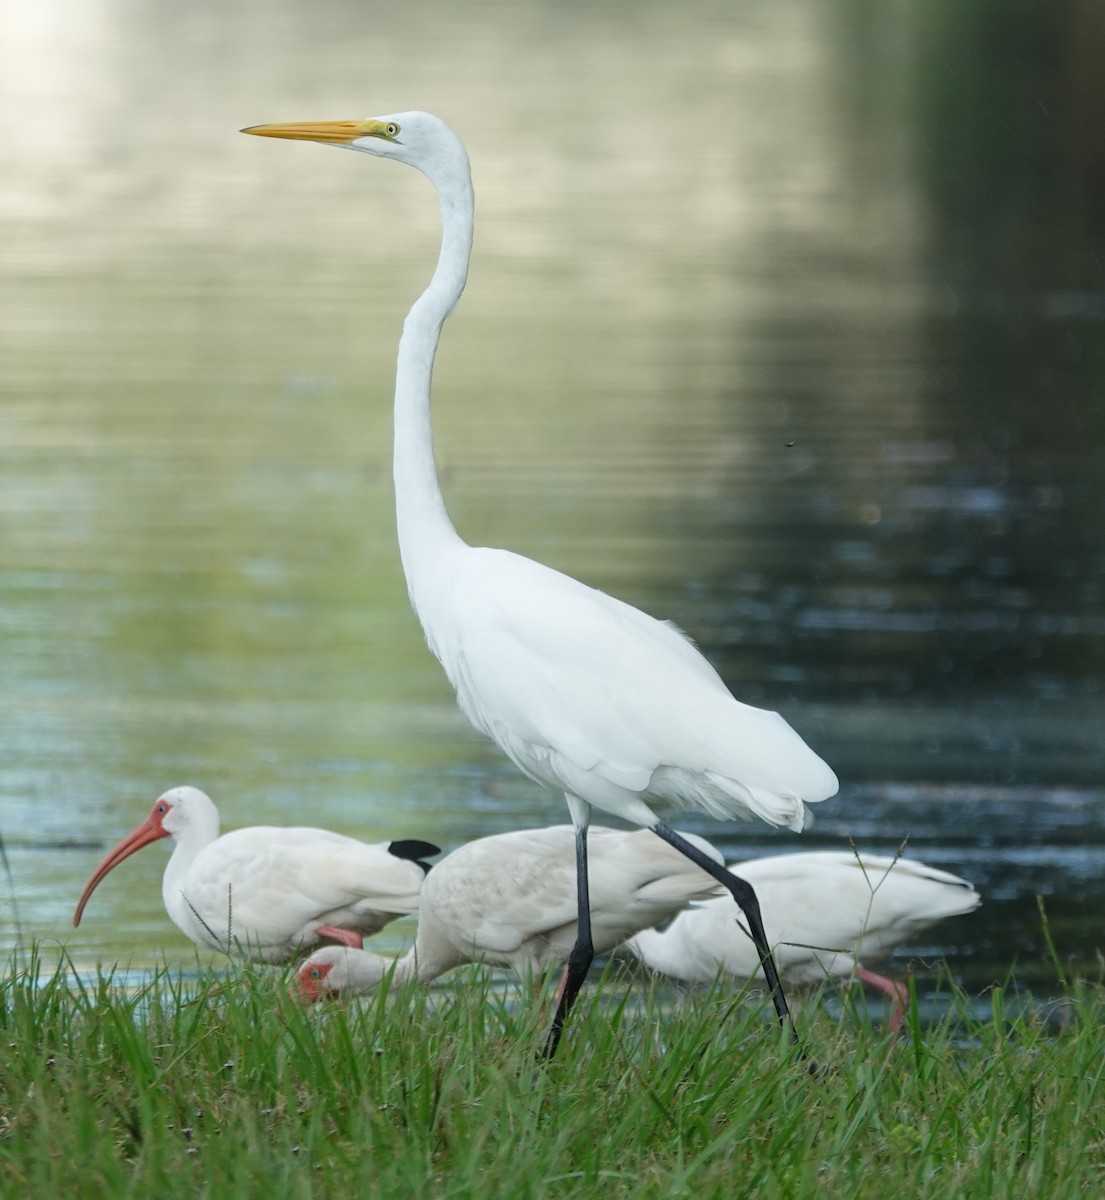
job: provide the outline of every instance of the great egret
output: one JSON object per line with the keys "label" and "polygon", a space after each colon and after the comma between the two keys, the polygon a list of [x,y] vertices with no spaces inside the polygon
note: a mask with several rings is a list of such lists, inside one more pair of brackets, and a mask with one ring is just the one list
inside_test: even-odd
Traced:
{"label": "great egret", "polygon": [[[907,995],[902,985],[866,968],[859,959],[876,960],[940,920],[971,912],[982,900],[969,881],[913,859],[843,851],[816,851],[766,857],[730,864],[730,869],[755,887],[765,915],[765,928],[781,977],[790,984],[805,985],[856,975],[861,981],[889,996],[894,1004],[893,1029],[900,1023]],[[730,898],[724,895],[680,914],[665,930],[647,929],[629,940],[626,946],[652,969],[687,981],[710,982],[721,972],[740,981],[762,978],[757,952]]]}
{"label": "great egret", "polygon": [[[653,803],[695,808],[721,819],[753,814],[775,825],[801,829],[807,804],[835,794],[837,777],[778,714],[739,703],[682,631],[552,569],[505,550],[468,546],[457,534],[446,512],[435,469],[430,408],[432,369],[442,326],[464,289],[473,238],[474,199],[467,152],[447,124],[427,113],[408,112],[373,119],[260,125],[243,132],[270,137],[317,141],[408,164],[425,174],[438,192],[442,222],[441,252],[433,277],[405,320],[397,361],[393,463],[399,545],[409,593],[429,645],[455,688],[461,710],[531,778],[565,793],[576,835],[579,912],[588,913],[586,832],[592,806],[654,831],[724,883],[744,911],[765,967],[780,1022],[788,1017],[784,994],[772,963],[753,889],[711,860],[656,815]],[[550,1057],[595,952],[586,919],[581,919],[564,989],[545,1044],[544,1055]]]}
{"label": "great egret", "polygon": [[[481,962],[510,967],[526,978],[565,964],[576,941],[578,920],[573,828],[565,825],[486,836],[461,846],[435,864],[421,891],[416,944],[399,959],[329,946],[313,953],[296,972],[302,996],[313,1001],[325,993],[358,993],[373,990],[385,977],[429,981],[464,962]],[[721,891],[718,882],[669,845],[645,830],[623,831],[594,826],[589,831],[590,919],[597,952],[613,948],[634,932],[669,919],[693,901],[709,899]],[[688,838],[719,865],[725,861],[719,852],[702,838]]]}
{"label": "great egret", "polygon": [[256,826],[235,830],[220,837],[218,809],[206,794],[193,787],[178,787],[164,793],[155,803],[149,817],[108,853],[92,875],[78,903],[73,924],[79,925],[85,905],[102,879],[124,859],[155,840],[171,836],[176,844],[163,875],[162,900],[173,923],[197,945],[231,954],[238,953],[260,961],[284,962],[328,937],[356,947],[392,920],[417,911],[422,882],[430,866],[418,860],[440,853],[437,846],[419,840],[369,844],[324,829]]}

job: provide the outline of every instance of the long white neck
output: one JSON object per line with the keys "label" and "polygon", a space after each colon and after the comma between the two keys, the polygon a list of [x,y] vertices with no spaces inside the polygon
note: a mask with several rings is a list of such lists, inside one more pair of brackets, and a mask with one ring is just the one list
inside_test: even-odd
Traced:
{"label": "long white neck", "polygon": [[388,975],[394,984],[404,983],[418,978],[417,963],[412,950],[396,959],[366,951],[351,951],[342,957],[345,975],[341,981],[341,990],[356,994],[374,991]]}
{"label": "long white neck", "polygon": [[394,410],[394,453],[393,466],[399,547],[411,601],[429,636],[427,604],[434,579],[439,581],[448,555],[464,548],[446,512],[436,472],[432,436],[430,401],[433,365],[443,324],[457,302],[465,286],[473,236],[474,198],[466,163],[463,170],[451,172],[445,180],[432,180],[439,194],[442,222],[442,241],[438,263],[430,284],[408,313],[399,347]]}
{"label": "long white neck", "polygon": [[172,835],[175,845],[163,875],[162,886],[163,901],[170,917],[188,936],[192,936],[186,923],[191,915],[191,909],[185,897],[189,875],[200,853],[219,838],[220,825],[218,811],[211,802],[202,805],[194,804],[189,810],[187,822]]}
{"label": "long white neck", "polygon": [[356,994],[375,990],[389,973],[393,983],[397,984],[415,980],[429,982],[466,960],[465,956],[458,953],[453,945],[432,932],[427,933],[420,925],[414,946],[399,958],[393,959],[364,950],[348,950],[341,955],[342,973],[334,978],[340,989]]}

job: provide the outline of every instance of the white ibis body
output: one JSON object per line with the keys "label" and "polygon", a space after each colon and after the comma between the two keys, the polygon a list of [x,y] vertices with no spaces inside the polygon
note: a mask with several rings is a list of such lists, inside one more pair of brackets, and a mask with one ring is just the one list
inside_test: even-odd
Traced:
{"label": "white ibis body", "polygon": [[[825,851],[771,856],[732,864],[729,869],[752,884],[761,902],[766,933],[782,979],[797,986],[854,975],[891,998],[895,1006],[894,1025],[899,1023],[906,994],[902,985],[866,968],[860,959],[876,960],[940,920],[972,911],[982,900],[971,884],[962,878],[909,858],[877,856],[849,851]],[[731,898],[722,896],[678,915],[664,931],[648,929],[631,938],[626,946],[652,969],[687,981],[710,982],[721,972],[741,981],[763,978],[756,949]]]}
{"label": "white ibis body", "polygon": [[[396,981],[415,978],[426,982],[461,964],[474,961],[507,966],[526,977],[566,963],[577,936],[578,917],[573,828],[565,825],[489,836],[461,846],[436,864],[423,886],[416,941],[410,952],[398,959],[340,947],[325,947],[310,956],[297,972],[301,994],[312,1001],[326,994],[352,994],[373,990],[389,972]],[[660,838],[645,830],[619,831],[596,826],[590,829],[591,922],[596,952],[612,949],[633,932],[671,917],[691,902],[719,894],[717,881]],[[724,858],[706,840],[686,835],[702,853],[720,864]]]}
{"label": "white ibis body", "polygon": [[178,787],[161,795],[148,818],[106,855],[86,885],[73,918],[76,926],[93,891],[114,867],[143,847],[163,837],[172,837],[176,845],[164,872],[162,890],[165,907],[174,924],[199,946],[268,962],[283,962],[328,937],[356,946],[395,918],[417,911],[422,882],[430,867],[421,860],[440,851],[428,842],[410,841],[370,844],[319,828],[254,826],[219,835],[219,813],[207,794],[193,787]]}

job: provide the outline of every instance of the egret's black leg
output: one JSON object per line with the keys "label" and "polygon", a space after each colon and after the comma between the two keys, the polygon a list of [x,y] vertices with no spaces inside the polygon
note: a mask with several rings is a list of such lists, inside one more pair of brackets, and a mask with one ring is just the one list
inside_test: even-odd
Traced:
{"label": "egret's black leg", "polygon": [[657,822],[651,830],[698,865],[725,886],[745,915],[777,1013],[780,1024],[786,1024],[790,1016],[784,993],[765,934],[758,900],[752,887],[748,882],[734,875],[665,823]]}
{"label": "egret's black leg", "polygon": [[546,1061],[554,1056],[567,1018],[594,958],[590,913],[587,852],[587,826],[576,827],[575,841],[577,876],[577,938],[569,957],[554,1017],[541,1056]]}

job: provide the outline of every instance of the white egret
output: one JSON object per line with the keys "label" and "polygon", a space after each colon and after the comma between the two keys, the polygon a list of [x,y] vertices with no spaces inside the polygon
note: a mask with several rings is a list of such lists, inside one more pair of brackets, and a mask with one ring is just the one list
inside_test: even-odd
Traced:
{"label": "white egret", "polygon": [[[729,869],[753,885],[763,907],[765,929],[780,975],[788,984],[807,985],[853,975],[890,998],[894,1007],[891,1028],[900,1024],[907,996],[902,984],[871,971],[859,959],[876,960],[940,920],[974,911],[982,899],[969,881],[913,859],[844,851],[815,851],[765,857],[732,864]],[[652,969],[687,981],[710,982],[721,972],[741,982],[763,977],[756,949],[731,899],[724,895],[678,915],[665,930],[647,929],[629,940],[625,945]]]}
{"label": "white egret", "polygon": [[[430,402],[432,369],[442,327],[465,286],[473,236],[474,199],[467,152],[447,124],[427,113],[409,112],[374,119],[258,125],[243,132],[272,137],[317,141],[408,164],[427,176],[440,197],[442,248],[431,282],[409,311],[399,345],[394,408],[394,477],[399,545],[409,593],[429,645],[455,688],[461,711],[532,779],[565,793],[576,834],[579,911],[588,913],[586,833],[592,806],[653,831],[724,882],[744,911],[764,962],[780,1021],[787,1019],[786,1001],[768,950],[753,888],[708,858],[657,815],[653,805],[696,808],[718,818],[755,815],[773,824],[801,830],[806,806],[835,794],[838,784],[832,771],[777,714],[738,703],[712,667],[678,629],[548,567],[505,550],[469,546],[458,536],[445,510],[433,456]],[[550,1057],[594,953],[588,922],[582,918],[565,988],[543,1051]]]}
{"label": "white egret", "polygon": [[127,857],[159,838],[171,837],[176,845],[163,874],[162,899],[172,922],[198,946],[268,962],[283,962],[328,938],[355,947],[392,920],[417,911],[422,883],[429,866],[420,860],[441,852],[431,843],[406,839],[373,845],[320,828],[251,826],[219,835],[219,811],[207,795],[194,787],[177,787],[160,796],[147,818],[105,856],[86,885],[72,921],[78,927],[87,902],[103,878]]}
{"label": "white egret", "polygon": [[[435,864],[421,891],[416,941],[410,951],[398,959],[332,945],[316,951],[297,970],[299,989],[305,999],[315,1000],[326,994],[355,994],[372,990],[384,979],[429,981],[467,961],[507,966],[526,978],[565,964],[579,932],[573,829],[565,825],[486,836],[461,846]],[[612,949],[632,933],[670,918],[691,903],[718,895],[720,884],[678,851],[646,830],[623,831],[594,826],[589,831],[590,920],[596,952]],[[725,862],[721,854],[703,838],[687,837],[717,864]]]}

